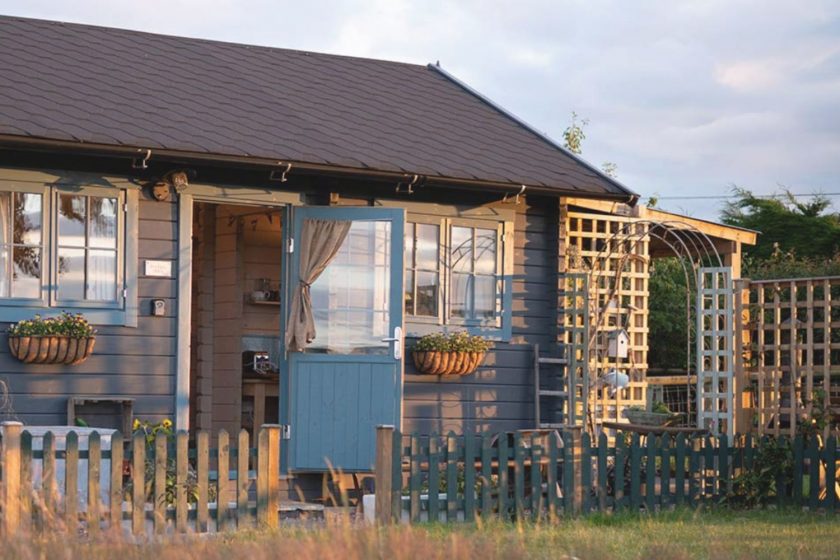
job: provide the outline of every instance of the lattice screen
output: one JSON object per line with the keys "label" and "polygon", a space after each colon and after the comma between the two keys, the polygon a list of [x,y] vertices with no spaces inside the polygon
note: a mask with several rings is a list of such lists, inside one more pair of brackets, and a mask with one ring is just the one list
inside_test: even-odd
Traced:
{"label": "lattice screen", "polygon": [[699,427],[708,428],[712,433],[734,435],[733,411],[734,407],[734,382],[733,351],[734,329],[734,297],[730,267],[705,267],[698,270],[697,301],[697,421]]}
{"label": "lattice screen", "polygon": [[754,281],[749,284],[750,298],[750,329],[753,342],[753,365],[746,368],[750,373],[755,394],[755,408],[758,432],[773,434],[794,434],[803,417],[811,417],[815,404],[824,406],[829,414],[836,417],[840,411],[840,277]]}
{"label": "lattice screen", "polygon": [[[583,212],[570,210],[565,213],[565,264],[569,272],[592,271],[590,289],[590,307],[592,318],[590,330],[590,372],[606,372],[614,368],[628,373],[631,378],[631,386],[618,392],[597,386],[593,377],[591,408],[596,422],[620,419],[620,411],[626,406],[645,403],[647,361],[648,357],[648,316],[649,242],[647,238],[636,241],[645,234],[648,226],[631,217]],[[609,333],[623,327],[629,335],[629,354],[627,358],[611,358],[607,353]]]}
{"label": "lattice screen", "polygon": [[579,425],[584,421],[588,398],[588,392],[583,389],[589,385],[589,358],[587,354],[588,342],[590,335],[589,290],[589,276],[584,273],[568,273],[560,276],[561,289],[560,300],[560,315],[563,319],[563,331],[565,342],[569,347],[567,355],[569,362],[567,368],[569,395],[566,422]]}

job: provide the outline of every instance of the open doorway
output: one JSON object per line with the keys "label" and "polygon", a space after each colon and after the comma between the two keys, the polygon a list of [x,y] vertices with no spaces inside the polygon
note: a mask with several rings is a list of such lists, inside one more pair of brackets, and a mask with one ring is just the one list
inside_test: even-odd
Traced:
{"label": "open doorway", "polygon": [[283,290],[283,209],[200,202],[195,202],[193,216],[193,265],[190,382],[190,425],[198,429],[213,430],[225,429],[232,435],[245,428],[254,436],[254,429],[265,423],[279,423],[279,366],[283,354],[281,328],[281,301]]}

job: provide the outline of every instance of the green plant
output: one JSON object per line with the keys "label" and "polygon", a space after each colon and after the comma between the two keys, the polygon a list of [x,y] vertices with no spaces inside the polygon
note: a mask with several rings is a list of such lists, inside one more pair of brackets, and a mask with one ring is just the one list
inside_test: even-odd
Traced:
{"label": "green plant", "polygon": [[[134,433],[143,432],[146,442],[146,456],[145,460],[143,478],[146,501],[152,502],[154,498],[155,462],[154,454],[155,442],[158,434],[165,434],[167,441],[167,447],[170,447],[175,435],[171,420],[167,419],[157,423],[135,419],[133,425]],[[165,490],[162,500],[167,505],[174,505],[178,487],[177,483],[176,462],[174,458],[168,457],[165,474]],[[197,503],[199,484],[197,472],[190,464],[187,469],[187,479],[185,485],[188,503]],[[217,488],[205,481],[208,486],[208,500],[215,501],[217,494]],[[124,490],[126,496],[131,496],[134,481],[132,476],[132,480],[125,485]]]}
{"label": "green plant", "polygon": [[82,314],[71,314],[63,311],[59,316],[44,318],[37,313],[33,319],[20,321],[10,326],[7,333],[11,336],[65,336],[73,338],[87,338],[95,335],[96,331],[85,318]]}
{"label": "green plant", "polygon": [[667,414],[671,414],[671,411],[667,405],[664,402],[658,401],[652,405],[651,411],[655,413]]}
{"label": "green plant", "polygon": [[762,438],[755,449],[752,463],[749,467],[745,468],[734,478],[733,495],[729,497],[729,502],[749,507],[753,507],[766,504],[793,483],[793,457],[792,448],[789,440],[785,438]]}
{"label": "green plant", "polygon": [[459,331],[448,336],[442,333],[435,333],[424,336],[418,340],[414,347],[414,351],[460,352],[486,352],[493,345],[486,338],[479,336],[471,336],[465,331]]}

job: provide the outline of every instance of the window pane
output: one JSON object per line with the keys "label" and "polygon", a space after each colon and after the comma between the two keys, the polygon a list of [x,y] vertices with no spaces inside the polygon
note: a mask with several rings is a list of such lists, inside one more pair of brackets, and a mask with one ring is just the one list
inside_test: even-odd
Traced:
{"label": "window pane", "polygon": [[32,298],[40,298],[41,282],[41,251],[37,248],[17,246],[13,250],[13,271],[11,291],[11,297]]}
{"label": "window pane", "polygon": [[390,262],[391,222],[369,221],[354,221],[349,232],[336,257],[326,268],[310,288],[316,332],[316,338],[307,349],[314,352],[368,354],[385,354],[389,352],[390,344],[381,340],[390,336],[389,294],[391,277]]}
{"label": "window pane", "polygon": [[419,271],[417,274],[417,297],[415,315],[437,317],[438,313],[438,272],[427,272]]}
{"label": "window pane", "polygon": [[416,268],[424,270],[437,270],[439,258],[439,227],[434,225],[424,224],[417,224]]}
{"label": "window pane", "polygon": [[406,270],[404,280],[404,294],[405,310],[406,314],[413,315],[414,313],[414,299],[413,295],[414,279],[414,272],[411,270]]}
{"label": "window pane", "polygon": [[452,227],[451,234],[451,266],[453,271],[458,272],[468,272],[472,271],[472,229],[463,227]]}
{"label": "window pane", "polygon": [[89,243],[90,247],[116,248],[117,234],[117,198],[110,198],[90,197],[88,202],[90,209]]}
{"label": "window pane", "polygon": [[475,232],[476,255],[475,260],[475,272],[478,274],[496,274],[496,268],[497,234],[495,230],[481,229],[476,229]]}
{"label": "window pane", "polygon": [[85,233],[86,199],[84,196],[62,194],[59,197],[59,215],[58,222],[59,244],[63,246],[85,247]]}
{"label": "window pane", "polygon": [[461,273],[452,273],[451,278],[450,311],[450,315],[454,317],[465,318],[469,317],[469,307],[471,300],[470,290],[471,288],[470,275]]}
{"label": "window pane", "polygon": [[35,245],[41,245],[42,229],[42,206],[41,195],[32,193],[15,193],[14,216],[14,243],[18,244]]}
{"label": "window pane", "polygon": [[85,276],[84,272],[85,258],[85,253],[84,249],[69,248],[60,248],[58,255],[58,298],[64,300],[80,300],[84,299],[85,293],[85,288],[84,284]]}
{"label": "window pane", "polygon": [[[0,297],[10,297],[10,268],[9,247],[0,245]],[[0,220],[2,220],[2,216],[0,216]]]}
{"label": "window pane", "polygon": [[495,317],[496,303],[496,287],[497,283],[494,276],[476,276],[474,279],[475,301],[475,311],[474,318],[479,319],[492,319]]}
{"label": "window pane", "polygon": [[413,268],[414,264],[413,255],[414,257],[414,228],[415,224],[408,222],[405,225],[404,250],[404,266],[406,269]]}
{"label": "window pane", "polygon": [[90,250],[88,256],[88,276],[87,299],[97,301],[114,301],[116,297],[116,252],[108,250]]}

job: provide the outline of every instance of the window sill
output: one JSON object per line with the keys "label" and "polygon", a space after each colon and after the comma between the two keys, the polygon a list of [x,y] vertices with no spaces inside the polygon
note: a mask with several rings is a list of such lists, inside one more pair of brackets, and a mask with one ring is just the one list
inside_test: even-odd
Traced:
{"label": "window sill", "polygon": [[10,305],[0,304],[0,315],[2,315],[2,322],[11,323],[31,319],[37,314],[47,317],[56,316],[65,311],[72,314],[81,313],[93,326],[114,326],[137,327],[137,313],[130,313],[124,309],[112,309],[77,307],[49,307],[32,305],[28,306]]}

